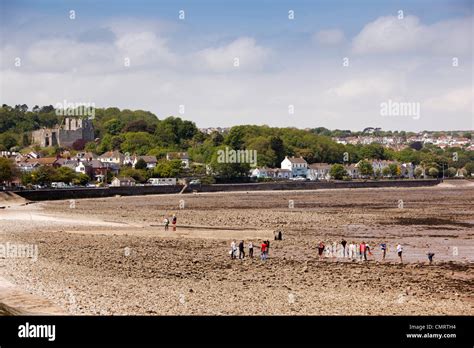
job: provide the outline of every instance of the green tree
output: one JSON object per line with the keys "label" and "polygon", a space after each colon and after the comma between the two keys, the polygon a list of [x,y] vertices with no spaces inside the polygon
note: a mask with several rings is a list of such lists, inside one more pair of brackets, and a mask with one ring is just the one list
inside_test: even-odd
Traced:
{"label": "green tree", "polygon": [[433,167],[429,168],[428,172],[429,176],[433,177],[434,178],[438,177],[439,173],[438,169]]}
{"label": "green tree", "polygon": [[395,163],[390,163],[388,166],[389,171],[391,176],[393,177],[397,177],[401,175],[401,170],[399,165]]}
{"label": "green tree", "polygon": [[331,167],[330,171],[330,175],[333,179],[340,180],[344,179],[345,176],[347,176],[347,172],[342,164],[335,164]]}
{"label": "green tree", "polygon": [[77,185],[85,186],[90,180],[89,176],[83,173],[78,173],[74,179],[73,178],[73,182],[76,186]]}
{"label": "green tree", "polygon": [[52,167],[48,166],[42,166],[32,172],[32,183],[35,184],[45,185],[49,185],[52,183],[51,182],[55,181],[57,174],[56,170]]}
{"label": "green tree", "polygon": [[363,160],[358,163],[358,168],[361,175],[365,177],[369,177],[373,176],[374,173],[372,165],[367,161]]}
{"label": "green tree", "polygon": [[144,159],[140,158],[141,159],[138,159],[135,165],[135,169],[137,169],[146,170],[147,168],[147,164]]}
{"label": "green tree", "polygon": [[467,174],[470,176],[473,174],[474,174],[474,162],[469,162],[465,165],[464,169],[465,169]]}
{"label": "green tree", "polygon": [[56,174],[54,178],[54,181],[64,182],[67,183],[71,183],[76,176],[76,174],[72,168],[66,167],[62,166],[64,167],[61,167],[56,170]]}
{"label": "green tree", "polygon": [[7,158],[0,157],[0,183],[6,181],[4,182],[9,182],[11,181],[17,176],[18,172],[16,168],[16,166],[13,161]]}
{"label": "green tree", "polygon": [[175,160],[171,160],[169,161],[165,160],[159,161],[153,171],[154,176],[160,177],[163,178],[173,178],[181,176],[182,172],[183,172],[183,168],[181,160],[177,159]]}

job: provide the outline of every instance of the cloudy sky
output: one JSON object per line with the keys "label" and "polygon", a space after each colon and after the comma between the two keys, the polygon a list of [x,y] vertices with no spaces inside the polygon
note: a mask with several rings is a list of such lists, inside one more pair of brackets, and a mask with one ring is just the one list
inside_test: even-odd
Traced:
{"label": "cloudy sky", "polygon": [[[227,0],[107,1],[103,0],[51,1],[0,0],[0,100],[2,104],[54,105],[64,102],[93,102],[98,107],[116,106],[120,108],[150,110],[161,118],[174,114],[193,121],[200,127],[263,124],[274,126],[319,127],[360,130],[368,126],[397,130],[474,130],[473,101],[473,2],[469,0],[432,1],[317,0]],[[419,115],[410,111],[399,114],[393,109],[390,115],[381,113],[382,105],[419,106]]]}

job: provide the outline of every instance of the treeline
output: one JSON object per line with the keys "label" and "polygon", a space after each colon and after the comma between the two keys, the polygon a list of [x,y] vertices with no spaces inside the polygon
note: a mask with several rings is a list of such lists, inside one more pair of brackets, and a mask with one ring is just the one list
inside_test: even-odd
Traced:
{"label": "treeline", "polygon": [[[468,151],[461,148],[448,148],[444,150],[432,145],[424,145],[416,144],[401,151],[394,151],[379,144],[361,145],[345,145],[334,142],[323,127],[307,130],[292,128],[280,128],[265,126],[245,125],[232,127],[226,134],[215,132],[208,134],[201,133],[194,123],[177,117],[169,117],[162,119],[148,111],[111,108],[96,108],[93,120],[96,141],[85,143],[76,143],[72,151],[86,150],[99,154],[112,150],[119,150],[124,153],[143,155],[154,155],[159,159],[164,157],[168,151],[187,151],[194,163],[208,164],[229,176],[244,176],[249,165],[241,164],[217,164],[217,150],[227,148],[257,150],[257,166],[278,167],[285,156],[301,156],[311,163],[321,162],[334,163],[356,163],[364,159],[396,160],[400,162],[408,162],[436,168],[441,172],[443,168],[463,168],[474,160],[474,151]],[[0,150],[28,150],[30,131],[43,127],[50,127],[62,121],[63,116],[57,116],[53,106],[35,107],[29,110],[27,105],[18,105],[14,107],[3,105],[0,110]],[[48,155],[59,153],[64,149],[56,148],[42,149],[34,148]]]}

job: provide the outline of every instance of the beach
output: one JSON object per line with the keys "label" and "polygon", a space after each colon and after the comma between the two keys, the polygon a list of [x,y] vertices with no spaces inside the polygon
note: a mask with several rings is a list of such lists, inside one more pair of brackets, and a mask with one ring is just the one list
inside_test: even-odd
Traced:
{"label": "beach", "polygon": [[[17,290],[49,302],[59,312],[76,315],[421,315],[473,315],[474,259],[474,187],[468,183],[452,185],[444,183],[436,187],[412,188],[338,189],[333,190],[240,192],[158,195],[69,200],[13,205],[0,210],[0,244],[37,246],[37,260],[26,257],[0,257],[0,278],[14,285]],[[373,253],[364,261],[334,256],[318,258],[317,247],[319,242],[338,243],[343,239],[355,243],[368,242]],[[230,243],[245,240],[246,259],[232,261],[229,256]],[[258,247],[264,239],[270,241],[269,259],[261,262]],[[177,215],[177,228],[164,231],[163,218]],[[255,259],[248,258],[247,244],[251,240],[255,246]],[[403,245],[403,264],[399,261],[396,251],[397,244]],[[381,243],[386,243],[388,247],[386,260],[382,262]],[[283,231],[283,241],[273,240],[275,230]],[[428,263],[427,252],[435,253],[433,265]]]}

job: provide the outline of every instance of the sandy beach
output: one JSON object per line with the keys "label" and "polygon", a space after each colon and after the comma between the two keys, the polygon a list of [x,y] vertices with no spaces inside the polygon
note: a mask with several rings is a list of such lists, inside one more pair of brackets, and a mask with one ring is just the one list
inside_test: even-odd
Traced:
{"label": "sandy beach", "polygon": [[[474,259],[474,187],[468,184],[458,185],[442,184],[433,188],[352,189],[305,191],[255,192],[119,197],[44,202],[25,205],[17,204],[0,210],[0,243],[36,245],[38,249],[37,259],[8,257],[0,259],[0,278],[18,291],[47,301],[50,308],[70,314],[153,315],[295,315],[473,315]],[[368,242],[374,252],[367,262],[337,257],[317,258],[318,242],[338,242],[343,238],[350,242]],[[270,239],[270,257],[266,262],[259,260],[260,251],[255,249],[255,259],[231,260],[229,254],[231,240],[259,243],[265,239]],[[162,218],[177,214],[177,230],[163,231]],[[404,263],[400,264],[395,251],[398,243],[403,245]],[[388,243],[387,259],[381,262],[380,243]],[[273,241],[273,230],[283,230],[283,241]],[[427,251],[435,253],[433,265],[428,264]],[[7,297],[0,286],[0,302]]]}

